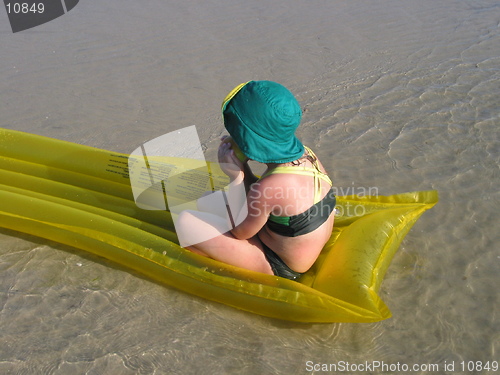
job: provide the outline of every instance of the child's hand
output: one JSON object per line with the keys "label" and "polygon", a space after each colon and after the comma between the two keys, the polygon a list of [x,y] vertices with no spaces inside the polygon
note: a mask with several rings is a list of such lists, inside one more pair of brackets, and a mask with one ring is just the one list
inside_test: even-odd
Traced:
{"label": "child's hand", "polygon": [[233,149],[230,142],[224,142],[224,139],[223,139],[218,151],[218,161],[220,165],[223,172],[230,177],[231,181],[235,179],[242,173],[243,173],[244,167],[243,163],[237,158]]}
{"label": "child's hand", "polygon": [[221,142],[226,143],[230,143],[231,147],[235,154],[238,159],[244,164],[248,162],[249,158],[240,150],[238,146],[234,141],[231,136],[225,135],[221,137]]}

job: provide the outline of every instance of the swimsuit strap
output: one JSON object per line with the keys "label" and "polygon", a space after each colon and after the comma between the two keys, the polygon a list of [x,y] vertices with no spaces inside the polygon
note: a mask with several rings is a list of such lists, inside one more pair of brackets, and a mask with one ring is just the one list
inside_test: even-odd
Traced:
{"label": "swimsuit strap", "polygon": [[331,180],[328,175],[323,173],[319,171],[314,168],[302,167],[303,168],[291,166],[283,166],[275,168],[269,172],[265,173],[261,178],[261,179],[268,176],[275,174],[289,174],[309,176],[315,176],[318,178],[323,180],[332,186]]}
{"label": "swimsuit strap", "polygon": [[322,173],[320,169],[318,159],[315,153],[309,147],[304,145],[304,147],[308,154],[312,157],[314,161],[312,162],[314,167],[321,173]]}
{"label": "swimsuit strap", "polygon": [[283,166],[277,167],[270,171],[264,174],[261,179],[270,175],[275,174],[290,174],[310,176],[314,177],[314,202],[315,204],[320,201],[321,189],[320,179],[324,180],[327,184],[328,183],[331,187],[333,184],[329,176],[321,171],[318,160],[316,156],[312,150],[306,146],[304,146],[310,156],[314,159],[313,164],[313,168],[309,167],[287,166]]}

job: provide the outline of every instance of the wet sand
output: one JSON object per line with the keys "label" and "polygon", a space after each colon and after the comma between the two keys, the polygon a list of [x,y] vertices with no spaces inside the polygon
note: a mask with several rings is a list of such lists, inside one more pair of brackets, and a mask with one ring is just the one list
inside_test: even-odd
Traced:
{"label": "wet sand", "polygon": [[[126,153],[167,132],[196,124],[207,158],[213,160],[223,128],[220,113],[220,101],[236,84],[252,79],[269,79],[282,83],[294,92],[306,112],[298,136],[316,151],[340,190],[376,188],[381,195],[417,190],[438,189],[441,201],[423,216],[403,241],[382,285],[380,294],[393,313],[392,319],[372,324],[293,324],[252,315],[160,286],[102,259],[47,241],[0,229],[0,372],[16,374],[118,373],[123,374],[180,373],[303,374],[314,364],[373,363],[420,365],[418,373],[431,373],[423,365],[438,364],[440,373],[492,373],[484,371],[461,371],[461,361],[498,361],[500,334],[498,328],[499,237],[497,233],[499,167],[500,7],[497,1],[355,1],[267,2],[263,1],[169,2],[153,0],[144,5],[128,0],[109,0],[100,4],[83,0],[69,14],[36,28],[12,35],[6,16],[0,26],[1,60],[0,69],[0,126]],[[373,368],[365,373],[382,373],[381,368]]]}

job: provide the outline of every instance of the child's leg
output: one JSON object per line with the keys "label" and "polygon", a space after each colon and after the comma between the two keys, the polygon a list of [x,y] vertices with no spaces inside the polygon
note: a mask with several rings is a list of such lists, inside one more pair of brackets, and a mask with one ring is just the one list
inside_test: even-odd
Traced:
{"label": "child's leg", "polygon": [[219,217],[206,213],[194,211],[182,211],[176,223],[176,227],[179,239],[184,239],[180,245],[186,244],[185,248],[197,253],[228,264],[255,271],[268,274],[273,274],[272,270],[263,252],[260,239],[256,236],[246,240],[241,240],[236,238],[229,232],[220,230],[226,227],[225,221]]}

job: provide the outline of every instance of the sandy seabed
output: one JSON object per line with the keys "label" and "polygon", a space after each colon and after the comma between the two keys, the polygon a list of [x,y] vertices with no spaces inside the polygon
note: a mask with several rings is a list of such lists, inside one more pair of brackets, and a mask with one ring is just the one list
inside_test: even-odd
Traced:
{"label": "sandy seabed", "polygon": [[441,201],[421,218],[404,240],[382,284],[381,295],[393,313],[392,319],[372,324],[293,324],[252,315],[160,286],[104,260],[62,245],[0,229],[0,374],[293,374],[334,372],[355,373],[493,373],[493,361],[499,361],[499,308],[498,293],[500,256],[498,231],[499,177],[500,5],[497,0],[341,1],[152,1],[108,0],[104,2],[81,1],[71,12],[40,27],[12,34],[5,12],[0,11],[0,104],[0,126],[121,152],[128,153],[147,141],[173,130],[196,124],[207,159],[214,159],[219,137],[225,132],[220,117],[220,101],[236,84],[252,79],[270,79],[284,84],[297,96],[305,112],[298,136],[316,151],[339,189],[375,189],[382,195],[418,190],[437,189]]}

